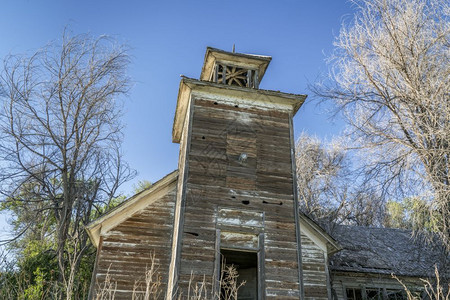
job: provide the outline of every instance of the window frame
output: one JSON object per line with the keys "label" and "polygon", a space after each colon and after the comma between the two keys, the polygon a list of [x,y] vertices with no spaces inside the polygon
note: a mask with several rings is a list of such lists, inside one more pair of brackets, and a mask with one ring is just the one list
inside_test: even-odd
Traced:
{"label": "window frame", "polygon": [[234,247],[228,245],[225,247],[221,247],[221,229],[217,227],[216,232],[216,240],[215,247],[216,251],[215,256],[215,264],[214,269],[215,282],[214,287],[216,295],[220,295],[220,276],[222,259],[221,254],[221,250],[227,250],[239,252],[253,252],[257,254],[257,300],[265,300],[265,288],[264,281],[265,283],[264,268],[265,255],[264,252],[264,232],[252,233],[256,235],[258,239],[258,247],[254,248]]}
{"label": "window frame", "polygon": [[[406,293],[402,287],[401,286],[397,287],[378,286],[376,285],[371,284],[367,285],[347,285],[343,284],[343,289],[344,299],[346,300],[350,300],[347,296],[347,290],[351,289],[356,290],[361,290],[361,298],[364,300],[370,300],[368,297],[367,290],[379,290],[381,296],[378,300],[388,300],[388,291],[396,292],[400,292],[402,293],[404,298],[398,300],[407,300]],[[422,295],[422,292],[419,290],[413,292],[419,292]],[[424,299],[423,298],[421,295],[421,299]]]}

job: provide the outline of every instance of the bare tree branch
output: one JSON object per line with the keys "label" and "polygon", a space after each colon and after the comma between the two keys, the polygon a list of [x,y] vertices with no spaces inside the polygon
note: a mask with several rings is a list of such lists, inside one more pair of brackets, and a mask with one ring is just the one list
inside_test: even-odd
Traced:
{"label": "bare tree branch", "polygon": [[[80,259],[88,247],[88,237],[83,227],[96,216],[96,204],[109,203],[116,196],[119,186],[134,175],[119,153],[122,136],[120,119],[122,106],[121,99],[128,91],[130,81],[126,74],[129,58],[126,47],[117,44],[111,39],[105,36],[94,38],[88,35],[70,35],[66,30],[59,45],[55,42],[30,56],[10,56],[5,59],[0,79],[0,92],[3,102],[0,113],[0,192],[5,209],[9,209],[15,214],[18,233],[25,231],[37,232],[38,228],[47,234],[50,230],[55,238],[60,277],[59,281],[66,286],[65,298],[70,299]],[[54,220],[52,224],[44,220]]]}
{"label": "bare tree branch", "polygon": [[390,193],[409,190],[408,196],[419,196],[432,202],[432,210],[441,213],[433,231],[437,232],[450,250],[450,114],[449,88],[450,84],[450,10],[448,2],[436,0],[355,0],[358,10],[351,24],[344,24],[335,42],[335,50],[330,59],[331,66],[330,79],[334,84],[319,84],[313,87],[313,91],[319,96],[325,99],[332,99],[347,120],[350,135],[354,141],[355,146],[364,149],[363,155],[366,174],[372,179],[380,183],[386,193]]}

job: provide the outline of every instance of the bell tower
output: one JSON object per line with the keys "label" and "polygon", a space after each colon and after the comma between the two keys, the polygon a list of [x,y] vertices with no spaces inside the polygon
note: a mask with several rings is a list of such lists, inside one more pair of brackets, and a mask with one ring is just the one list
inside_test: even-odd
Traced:
{"label": "bell tower", "polygon": [[186,296],[190,280],[201,281],[205,278],[209,294],[220,300],[220,288],[219,284],[222,262],[235,265],[239,274],[239,281],[245,280],[246,284],[239,291],[239,299],[299,299],[303,289],[302,284],[300,245],[300,233],[295,182],[294,142],[292,118],[303,103],[306,96],[259,89],[259,85],[272,57],[228,52],[212,48],[207,48],[200,80],[183,78],[180,84],[173,130],[173,142],[180,143],[179,174],[174,219],[173,240],[168,282],[167,299],[175,299],[179,292]]}

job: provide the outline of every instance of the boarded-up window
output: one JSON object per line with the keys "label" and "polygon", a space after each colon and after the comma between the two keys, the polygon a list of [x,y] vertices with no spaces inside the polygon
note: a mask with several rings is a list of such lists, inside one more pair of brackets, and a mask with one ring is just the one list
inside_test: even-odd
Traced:
{"label": "boarded-up window", "polygon": [[223,228],[232,228],[239,229],[239,231],[247,230],[250,232],[255,232],[255,230],[262,230],[264,227],[264,213],[262,212],[237,209],[219,208],[218,216],[217,221],[217,225]]}
{"label": "boarded-up window", "polygon": [[229,248],[235,248],[253,250],[257,250],[259,246],[258,243],[259,243],[258,236],[254,234],[242,233],[232,232],[220,231],[220,238],[222,247]]}

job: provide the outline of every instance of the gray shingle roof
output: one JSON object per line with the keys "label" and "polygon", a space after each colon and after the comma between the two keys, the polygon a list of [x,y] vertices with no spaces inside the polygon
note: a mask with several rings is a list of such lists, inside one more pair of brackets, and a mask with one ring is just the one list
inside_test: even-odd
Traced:
{"label": "gray shingle roof", "polygon": [[428,245],[412,238],[412,232],[409,230],[355,226],[345,226],[341,225],[334,228],[332,235],[344,249],[333,255],[330,260],[330,268],[333,270],[359,272],[365,272],[383,274],[389,274],[393,273],[400,276],[428,277],[434,275],[434,266],[436,263],[441,271],[441,277],[449,278],[450,274],[450,256],[444,253],[440,247]]}

